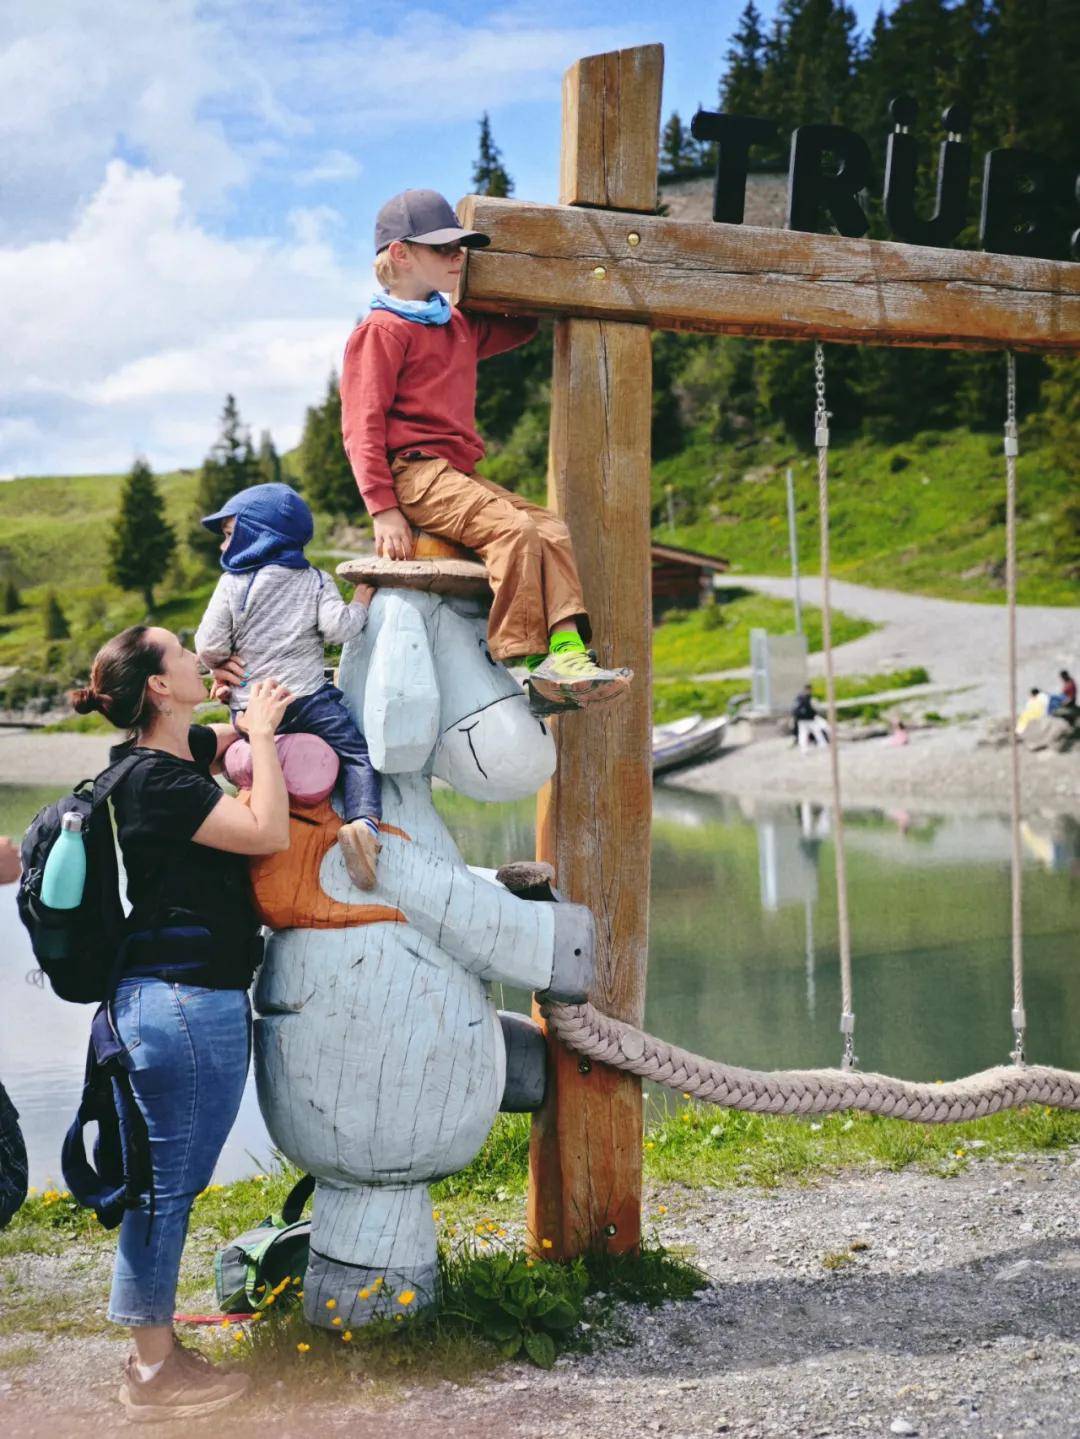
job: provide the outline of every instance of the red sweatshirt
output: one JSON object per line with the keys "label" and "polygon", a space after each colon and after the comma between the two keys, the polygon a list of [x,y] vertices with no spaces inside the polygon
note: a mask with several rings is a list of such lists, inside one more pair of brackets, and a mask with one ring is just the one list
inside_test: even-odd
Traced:
{"label": "red sweatshirt", "polygon": [[371,515],[397,506],[388,456],[413,447],[447,460],[457,469],[470,474],[486,452],[475,427],[477,361],[514,348],[530,340],[537,331],[537,320],[468,313],[454,307],[447,325],[424,325],[384,310],[372,310],[352,333],[346,347],[341,378],[342,424],[345,449],[363,499]]}

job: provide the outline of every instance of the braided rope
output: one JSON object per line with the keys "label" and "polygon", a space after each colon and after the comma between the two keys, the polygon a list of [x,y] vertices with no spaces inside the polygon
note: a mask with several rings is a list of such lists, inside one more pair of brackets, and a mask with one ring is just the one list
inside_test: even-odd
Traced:
{"label": "braided rope", "polygon": [[753,1071],[709,1060],[603,1014],[587,1003],[578,1005],[548,1004],[542,1010],[549,1029],[569,1048],[591,1059],[720,1106],[750,1111],[791,1115],[820,1114],[853,1109],[924,1123],[960,1122],[1029,1104],[1080,1110],[1080,1074],[1039,1066],[999,1066],[962,1079],[940,1084],[918,1083],[850,1070]]}

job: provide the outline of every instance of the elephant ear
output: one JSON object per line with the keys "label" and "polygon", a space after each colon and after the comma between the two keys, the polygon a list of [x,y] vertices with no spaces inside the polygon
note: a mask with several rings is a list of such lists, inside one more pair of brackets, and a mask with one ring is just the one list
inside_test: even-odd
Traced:
{"label": "elephant ear", "polygon": [[425,614],[400,593],[381,595],[380,623],[369,659],[364,699],[363,726],[373,765],[382,773],[409,773],[421,770],[433,748],[439,731],[440,695]]}

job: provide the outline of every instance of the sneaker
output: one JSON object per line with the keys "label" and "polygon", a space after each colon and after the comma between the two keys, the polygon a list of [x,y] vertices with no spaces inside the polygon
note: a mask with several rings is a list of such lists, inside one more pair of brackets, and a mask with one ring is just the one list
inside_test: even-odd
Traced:
{"label": "sneaker", "polygon": [[599,667],[587,653],[573,650],[550,655],[530,674],[530,688],[547,701],[569,703],[580,707],[617,698],[627,690],[633,677],[633,672],[626,668],[610,670]]}
{"label": "sneaker", "polygon": [[338,842],[350,880],[359,889],[369,891],[375,889],[377,857],[381,849],[381,844],[362,820],[356,820],[342,825],[338,832]]}
{"label": "sneaker", "polygon": [[134,1354],[127,1358],[119,1399],[129,1419],[138,1422],[153,1422],[200,1417],[224,1407],[243,1395],[250,1386],[250,1377],[244,1374],[225,1372],[217,1368],[204,1356],[177,1343],[158,1371],[148,1381],[139,1378],[137,1358]]}

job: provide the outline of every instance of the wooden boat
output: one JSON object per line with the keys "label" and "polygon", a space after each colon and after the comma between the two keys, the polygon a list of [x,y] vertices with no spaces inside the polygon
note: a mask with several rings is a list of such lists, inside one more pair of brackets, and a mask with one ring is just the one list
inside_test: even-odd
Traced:
{"label": "wooden boat", "polygon": [[723,747],[728,720],[726,716],[704,719],[698,714],[653,727],[652,750],[654,777],[680,767],[704,762],[715,757]]}

